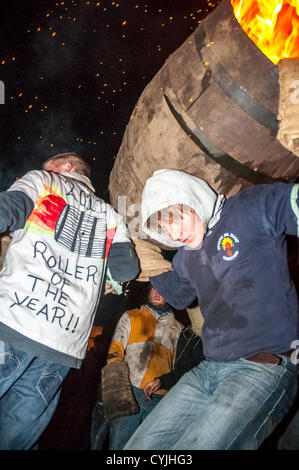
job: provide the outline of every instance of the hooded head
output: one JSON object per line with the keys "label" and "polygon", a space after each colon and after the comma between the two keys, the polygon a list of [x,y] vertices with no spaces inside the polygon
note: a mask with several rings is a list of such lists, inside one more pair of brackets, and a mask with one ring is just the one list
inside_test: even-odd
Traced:
{"label": "hooded head", "polygon": [[[219,198],[222,200],[223,196],[218,196],[216,192],[209,186],[207,182],[199,178],[178,170],[166,169],[156,171],[147,181],[143,190],[141,210],[142,220],[142,230],[152,238],[169,247],[177,247],[188,245],[192,248],[196,247],[189,244],[191,238],[188,238],[188,233],[195,235],[200,242],[200,244],[209,223],[214,215],[218,205]],[[180,237],[177,233],[172,233],[170,229],[176,226],[177,231],[182,228]],[[199,232],[203,232],[201,238]]]}

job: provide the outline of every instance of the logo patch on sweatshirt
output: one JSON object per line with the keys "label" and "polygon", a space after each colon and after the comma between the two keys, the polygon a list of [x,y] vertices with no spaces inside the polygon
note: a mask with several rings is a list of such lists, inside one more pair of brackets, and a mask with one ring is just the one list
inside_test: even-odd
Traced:
{"label": "logo patch on sweatshirt", "polygon": [[233,233],[225,233],[219,237],[217,244],[217,251],[221,251],[223,254],[222,258],[225,260],[229,261],[234,259],[238,256],[239,252],[238,248],[239,240]]}

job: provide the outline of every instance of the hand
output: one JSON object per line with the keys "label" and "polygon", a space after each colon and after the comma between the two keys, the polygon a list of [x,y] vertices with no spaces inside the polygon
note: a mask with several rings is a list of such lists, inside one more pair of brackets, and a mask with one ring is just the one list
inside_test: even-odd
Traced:
{"label": "hand", "polygon": [[165,259],[160,248],[146,240],[142,239],[134,239],[135,249],[140,262],[140,267],[141,271],[137,279],[137,280],[142,281],[148,281],[149,277],[153,277],[159,275],[172,269],[171,262]]}
{"label": "hand", "polygon": [[144,387],[144,394],[147,399],[151,399],[151,395],[157,391],[160,388],[161,384],[159,377],[150,382]]}

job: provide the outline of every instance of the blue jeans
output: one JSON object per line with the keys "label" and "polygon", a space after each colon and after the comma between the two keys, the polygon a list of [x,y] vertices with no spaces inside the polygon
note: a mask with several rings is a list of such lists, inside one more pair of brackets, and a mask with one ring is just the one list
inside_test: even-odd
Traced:
{"label": "blue jeans", "polygon": [[110,427],[110,421],[104,419],[103,406],[101,402],[97,402],[93,410],[92,417],[90,437],[90,450],[103,450],[106,442],[107,437],[109,433]]}
{"label": "blue jeans", "polygon": [[134,395],[139,406],[139,411],[137,414],[119,418],[115,419],[111,421],[110,434],[110,439],[109,450],[121,450],[132,435],[136,430],[140,424],[144,420],[163,397],[164,395],[153,394],[151,400],[147,399],[144,395],[143,389],[140,389],[136,387],[132,387]]}
{"label": "blue jeans", "polygon": [[299,409],[292,419],[290,423],[283,434],[278,441],[278,450],[299,450]]}
{"label": "blue jeans", "polygon": [[220,450],[229,449],[242,450],[257,449],[274,428],[283,418],[291,407],[296,395],[297,387],[297,368],[287,358],[283,357],[280,365],[264,364],[252,362],[244,359],[228,362],[204,361],[183,376],[141,425],[126,445],[124,450]]}
{"label": "blue jeans", "polygon": [[38,358],[5,344],[1,343],[0,362],[0,450],[23,450],[32,448],[48,424],[54,412],[58,402],[62,382],[70,368],[47,361]]}
{"label": "blue jeans", "polygon": [[292,408],[291,412],[288,415],[284,424],[284,431],[280,436],[277,445],[278,450],[299,450],[299,394],[297,394],[295,404]]}

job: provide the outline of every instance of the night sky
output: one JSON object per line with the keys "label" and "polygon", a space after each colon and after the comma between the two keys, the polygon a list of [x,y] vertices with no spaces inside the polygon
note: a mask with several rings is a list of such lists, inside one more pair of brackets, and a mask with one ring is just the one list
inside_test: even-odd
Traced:
{"label": "night sky", "polygon": [[185,40],[192,33],[199,23],[220,1],[192,0],[143,0],[95,1],[67,0],[63,1],[47,0],[9,0],[1,2],[0,27],[0,79],[5,83],[5,104],[0,105],[1,135],[0,190],[7,189],[15,179],[32,169],[39,169],[43,161],[50,156],[68,150],[78,152],[87,157],[93,164],[93,182],[99,196],[109,201],[108,187],[109,175],[122,140],[126,125],[141,93],[167,59]]}

